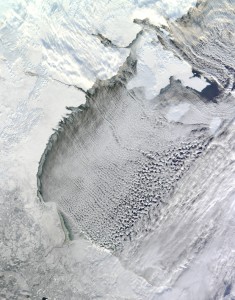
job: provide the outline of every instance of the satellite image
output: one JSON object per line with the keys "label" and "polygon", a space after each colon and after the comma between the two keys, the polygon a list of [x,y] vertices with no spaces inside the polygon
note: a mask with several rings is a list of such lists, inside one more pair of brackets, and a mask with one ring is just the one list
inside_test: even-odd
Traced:
{"label": "satellite image", "polygon": [[235,300],[235,0],[0,0],[0,251],[0,300],[218,300]]}

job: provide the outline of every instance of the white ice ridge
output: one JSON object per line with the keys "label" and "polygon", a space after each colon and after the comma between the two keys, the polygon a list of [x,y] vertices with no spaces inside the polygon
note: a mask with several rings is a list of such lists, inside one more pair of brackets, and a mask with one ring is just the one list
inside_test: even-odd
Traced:
{"label": "white ice ridge", "polygon": [[175,56],[171,51],[165,50],[158,40],[154,31],[144,32],[137,44],[136,48],[137,66],[137,74],[128,84],[128,88],[132,89],[136,87],[144,87],[145,93],[147,99],[152,99],[160,93],[161,89],[167,86],[170,82],[170,77],[172,76],[176,79],[180,80],[184,86],[190,87],[200,92],[205,88],[208,84],[204,78],[193,77],[192,68],[188,63],[182,60]]}

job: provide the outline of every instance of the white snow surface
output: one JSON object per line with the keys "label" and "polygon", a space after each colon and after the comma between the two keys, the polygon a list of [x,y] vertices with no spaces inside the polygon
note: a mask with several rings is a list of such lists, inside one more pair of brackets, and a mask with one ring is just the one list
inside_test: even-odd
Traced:
{"label": "white snow surface", "polygon": [[[82,237],[75,241],[68,243],[54,204],[41,204],[37,197],[36,175],[39,161],[48,140],[58,122],[66,113],[66,106],[78,106],[85,102],[85,94],[72,85],[88,89],[93,85],[96,79],[106,79],[114,76],[129,54],[129,49],[104,47],[93,34],[101,33],[119,46],[127,46],[141,29],[132,21],[136,15],[164,23],[163,17],[178,18],[197,2],[190,0],[173,1],[169,0],[156,1],[150,0],[135,1],[119,0],[44,1],[34,0],[19,0],[8,2],[0,0],[0,147],[0,178],[1,227],[0,266],[7,265],[12,271],[0,273],[6,284],[1,287],[1,292],[10,295],[7,299],[25,299],[25,293],[30,294],[32,299],[41,299],[46,296],[50,299],[173,299],[207,299],[214,279],[211,274],[215,273],[224,281],[230,277],[235,260],[234,232],[234,165],[227,168],[224,179],[221,174],[219,191],[215,189],[216,182],[194,206],[192,214],[186,216],[187,223],[180,214],[181,207],[175,208],[176,216],[162,224],[162,234],[154,233],[159,239],[149,239],[149,250],[142,249],[147,260],[145,266],[137,265],[148,274],[143,276],[126,269],[115,256],[108,251],[101,249]],[[158,94],[169,82],[169,75],[182,80],[182,84],[201,90],[206,84],[191,78],[191,67],[173,56],[170,52],[163,50],[158,41],[153,39],[150,34],[143,37],[136,51],[138,57],[137,76],[129,83],[129,88],[140,86],[145,87],[146,96],[150,99]],[[168,258],[159,244],[165,233],[164,228],[170,231],[172,240],[186,230],[186,238],[190,246],[191,221],[193,217],[196,223],[202,217],[206,235],[210,234],[210,230],[217,230],[217,236],[200,255],[190,258],[178,267],[186,270],[173,287],[164,277],[164,259]],[[216,229],[210,221],[206,222],[206,211],[212,206],[209,216],[215,216],[218,221]],[[211,122],[211,130],[216,130],[220,124],[218,118]],[[14,266],[18,262],[22,266],[20,275],[14,272]],[[159,284],[151,285],[148,281],[149,276],[155,279],[159,277]],[[157,256],[159,264],[151,265],[151,256]],[[191,179],[195,185],[201,186],[204,182]],[[178,200],[183,195],[177,195],[172,204],[173,207]],[[176,121],[173,110],[167,116]],[[227,208],[220,209],[222,202],[227,204]],[[177,74],[177,68],[182,68],[182,74]],[[14,290],[18,293],[18,298],[13,298]],[[10,286],[12,278],[16,281]],[[184,243],[179,239],[175,239],[179,243]],[[163,273],[156,275],[157,270]],[[179,118],[186,117],[181,114]]]}
{"label": "white snow surface", "polygon": [[200,92],[205,88],[208,84],[204,78],[193,77],[192,68],[187,62],[181,60],[175,56],[171,51],[165,50],[158,40],[155,33],[150,30],[149,32],[145,32],[139,41],[137,47],[136,51],[137,63],[137,75],[129,82],[127,88],[132,89],[135,87],[143,87],[145,91],[145,95],[148,100],[152,99],[160,93],[160,91],[170,83],[170,78],[172,75],[175,79],[179,79],[183,85],[194,89]]}
{"label": "white snow surface", "polygon": [[160,0],[162,1],[156,0],[132,0],[132,2],[136,5],[141,8],[146,8],[146,7],[150,8],[155,11],[157,10],[158,11],[163,15],[167,17],[172,19],[181,17],[182,15],[186,14],[191,7],[196,5],[197,0],[178,0],[177,2],[173,0]]}

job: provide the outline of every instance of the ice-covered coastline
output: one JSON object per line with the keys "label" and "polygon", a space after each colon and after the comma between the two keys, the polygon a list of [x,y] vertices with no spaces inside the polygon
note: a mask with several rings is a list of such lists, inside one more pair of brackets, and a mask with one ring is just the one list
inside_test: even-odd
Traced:
{"label": "ice-covered coastline", "polygon": [[[77,107],[86,102],[86,91],[91,88],[96,80],[107,80],[116,74],[133,50],[137,60],[137,73],[127,88],[141,88],[149,102],[169,85],[171,75],[183,82],[183,77],[177,77],[177,68],[186,68],[187,80],[193,79],[192,67],[160,44],[151,30],[141,36],[133,49],[129,46],[143,28],[134,22],[133,18],[144,19],[149,16],[149,23],[158,24],[158,18],[164,25],[167,17],[174,18],[181,16],[196,1],[182,1],[176,8],[171,1],[98,1],[81,1],[78,5],[73,1],[52,2],[28,1],[17,1],[13,7],[7,8],[1,19],[0,32],[1,140],[1,215],[1,265],[0,294],[3,299],[40,299],[44,297],[51,299],[152,299],[207,299],[211,297],[232,297],[234,252],[233,237],[234,168],[233,163],[233,98],[219,106],[219,115],[215,104],[210,104],[211,117],[206,113],[207,105],[203,104],[200,113],[191,101],[185,109],[175,104],[168,110],[163,108],[163,115],[167,120],[192,126],[197,122],[209,128],[211,136],[220,136],[209,148],[187,180],[182,183],[182,191],[176,194],[172,205],[175,218],[169,218],[168,209],[162,212],[163,220],[154,237],[142,237],[143,243],[129,246],[121,259],[82,236],[72,242],[68,242],[54,203],[42,203],[38,201],[36,176],[39,162],[53,128],[58,129],[58,122],[67,112],[66,107]],[[106,46],[96,35],[100,33],[114,44]],[[182,192],[186,193],[193,204],[184,201]],[[171,267],[174,271],[174,263],[176,272],[171,278],[167,276]],[[170,241],[180,243],[169,250]],[[198,235],[198,239],[190,240],[191,233]],[[159,71],[165,79],[159,83]],[[195,195],[190,195],[193,184]],[[134,257],[130,265],[125,262]],[[227,129],[220,133],[220,126]],[[167,265],[170,257],[172,265]],[[183,274],[179,279],[177,273]],[[167,231],[169,239],[165,239]]]}

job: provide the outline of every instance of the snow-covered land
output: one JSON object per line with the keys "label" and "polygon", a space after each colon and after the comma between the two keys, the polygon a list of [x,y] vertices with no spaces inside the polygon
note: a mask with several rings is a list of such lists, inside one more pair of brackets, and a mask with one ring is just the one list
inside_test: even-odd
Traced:
{"label": "snow-covered land", "polygon": [[[182,300],[231,299],[235,298],[234,281],[235,246],[234,189],[234,155],[235,109],[232,46],[234,39],[232,14],[235,1],[213,1],[202,0],[192,15],[193,20],[201,16],[203,32],[197,33],[197,22],[175,21],[196,5],[196,0],[80,0],[62,0],[56,1],[22,0],[8,1],[0,0],[0,246],[0,299],[81,299]],[[209,89],[214,83],[218,89],[218,97],[212,97]],[[210,15],[214,12],[222,21],[215,22]],[[217,34],[224,43],[221,47]],[[190,34],[194,37],[192,44],[189,38]],[[231,59],[226,58],[231,51]]]}

